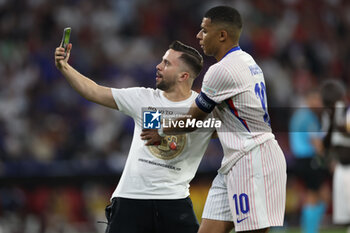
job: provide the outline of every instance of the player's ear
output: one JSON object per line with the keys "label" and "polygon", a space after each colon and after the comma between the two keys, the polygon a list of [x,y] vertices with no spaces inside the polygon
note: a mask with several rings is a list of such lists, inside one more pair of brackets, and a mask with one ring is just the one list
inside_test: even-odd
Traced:
{"label": "player's ear", "polygon": [[223,42],[227,39],[228,35],[227,31],[225,30],[221,30],[219,36],[219,41],[222,42]]}

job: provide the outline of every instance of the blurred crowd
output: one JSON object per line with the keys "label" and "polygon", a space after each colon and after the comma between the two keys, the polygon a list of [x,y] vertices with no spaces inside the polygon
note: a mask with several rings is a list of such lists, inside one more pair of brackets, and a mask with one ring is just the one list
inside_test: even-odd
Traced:
{"label": "blurred crowd", "polygon": [[[74,91],[56,69],[54,63],[54,51],[61,41],[63,28],[70,26],[72,30],[71,41],[73,45],[70,62],[79,71],[100,84],[118,88],[138,86],[154,87],[156,66],[170,43],[174,40],[179,40],[201,50],[196,38],[204,12],[211,7],[220,4],[231,5],[241,12],[244,23],[240,46],[254,57],[264,72],[268,93],[269,108],[288,108],[302,106],[303,95],[326,79],[338,79],[350,87],[350,2],[345,0],[287,0],[269,1],[237,0],[233,1],[215,0],[190,0],[186,1],[166,0],[101,0],[97,1],[83,0],[0,0],[0,179],[18,177],[93,175],[120,174],[127,156],[133,130],[133,121],[120,113],[86,101]],[[0,218],[12,219],[11,205],[7,203],[19,202],[17,206],[28,206],[32,201],[29,189],[14,186],[0,186]],[[200,168],[200,172],[216,172],[222,157],[220,144],[216,141],[211,143]],[[287,132],[275,132],[289,162],[292,158]],[[80,196],[80,200],[86,200],[85,194],[92,192],[88,187],[75,188],[66,187],[65,193]],[[1,226],[5,222],[0,220],[0,232],[62,232],[47,227],[40,230],[10,230]],[[41,191],[41,195],[47,195],[50,204],[65,200],[55,200],[60,193],[50,189]],[[195,83],[195,90],[199,91],[204,72],[215,60],[205,57],[205,68]],[[276,114],[272,120],[272,125],[288,125],[288,117]],[[42,208],[32,207],[30,213],[43,215]],[[104,192],[104,196],[99,198],[106,203],[111,192]],[[39,221],[28,215],[26,221]],[[96,185],[97,193],[106,189]],[[81,207],[86,209],[88,205],[80,201]],[[23,221],[23,214],[19,213],[18,221]],[[80,231],[71,229],[63,232],[73,232]],[[90,195],[86,202],[92,203]]]}

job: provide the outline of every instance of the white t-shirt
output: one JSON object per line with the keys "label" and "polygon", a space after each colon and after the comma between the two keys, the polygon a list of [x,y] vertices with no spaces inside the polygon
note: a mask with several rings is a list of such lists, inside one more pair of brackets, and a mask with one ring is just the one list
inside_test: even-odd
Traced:
{"label": "white t-shirt", "polygon": [[267,110],[267,106],[266,91],[263,73],[252,57],[237,46],[235,50],[229,53],[221,60],[210,67],[204,77],[200,97],[206,101],[199,100],[200,102],[216,104],[213,114],[215,118],[221,120],[222,126],[217,131],[224,153],[224,157],[219,172],[224,174],[228,172],[233,165],[246,153],[256,146],[261,144],[274,137],[271,130],[270,123],[270,119]]}
{"label": "white t-shirt", "polygon": [[[189,134],[172,136],[166,136],[161,145],[155,146],[145,146],[145,141],[141,140],[140,136],[143,126],[143,110],[147,110],[154,111],[163,109],[163,114],[186,114],[198,94],[193,91],[191,97],[183,101],[177,102],[173,102],[164,97],[163,93],[160,89],[142,88],[129,88],[125,89],[112,89],[112,93],[120,111],[130,116],[134,119],[135,125],[133,139],[127,160],[121,178],[111,198],[120,197],[136,199],[180,199],[189,196],[189,183],[193,178],[210,140],[212,134],[214,130],[197,130]],[[176,142],[176,149],[170,149],[170,142]]]}

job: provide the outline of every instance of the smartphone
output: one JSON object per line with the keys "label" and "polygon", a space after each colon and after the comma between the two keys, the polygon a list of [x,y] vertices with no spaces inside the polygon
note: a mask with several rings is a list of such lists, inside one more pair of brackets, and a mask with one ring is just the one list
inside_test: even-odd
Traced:
{"label": "smartphone", "polygon": [[69,27],[65,28],[64,28],[62,40],[60,46],[60,47],[65,48],[65,51],[67,51],[67,47],[69,43],[70,38],[71,28]]}

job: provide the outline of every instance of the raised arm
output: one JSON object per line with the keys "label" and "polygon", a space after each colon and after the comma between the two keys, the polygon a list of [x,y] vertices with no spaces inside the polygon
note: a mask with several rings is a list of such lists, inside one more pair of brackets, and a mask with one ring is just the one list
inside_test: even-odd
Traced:
{"label": "raised arm", "polygon": [[83,97],[88,100],[107,107],[118,109],[118,107],[113,97],[112,93],[111,88],[102,86],[97,84],[93,81],[80,73],[67,63],[68,61],[72,47],[72,44],[69,44],[67,47],[66,57],[65,54],[65,49],[61,47],[56,48],[55,53],[55,64],[57,68],[62,74],[73,88],[76,91]]}

